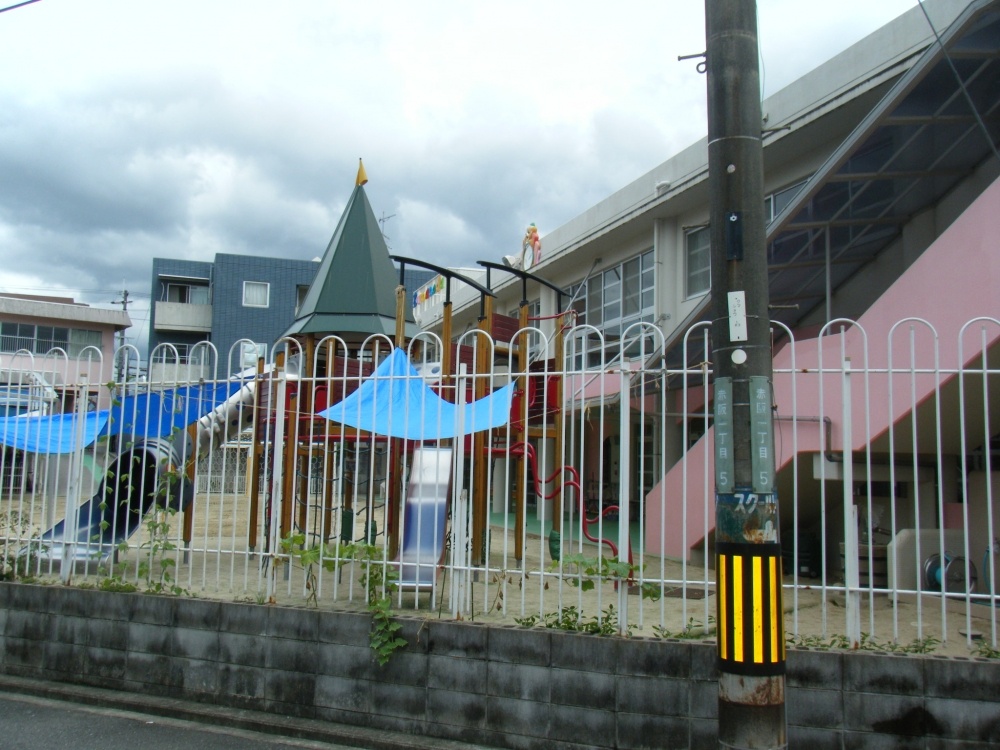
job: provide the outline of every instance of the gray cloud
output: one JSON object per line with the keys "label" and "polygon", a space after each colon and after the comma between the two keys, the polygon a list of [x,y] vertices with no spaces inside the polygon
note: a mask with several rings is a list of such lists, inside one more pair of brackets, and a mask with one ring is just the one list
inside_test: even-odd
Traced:
{"label": "gray cloud", "polygon": [[[698,8],[645,41],[600,32],[585,16],[604,17],[601,7],[582,5],[579,19],[541,8],[530,32],[507,40],[504,30],[523,29],[517,10],[459,14],[451,4],[434,5],[441,27],[408,6],[389,4],[377,11],[305,4],[297,16],[270,16],[272,4],[239,4],[241,12],[182,3],[155,17],[135,3],[95,3],[86,9],[53,2],[5,14],[0,29],[0,63],[23,73],[0,82],[0,287],[7,291],[64,290],[89,303],[107,305],[123,284],[135,296],[148,293],[153,256],[210,259],[218,251],[312,259],[323,252],[350,193],[359,156],[369,173],[368,196],[377,215],[391,216],[385,226],[393,252],[458,265],[515,251],[530,221],[546,234],[695,140],[704,132],[704,79],[675,57],[702,47]],[[432,41],[409,23],[441,32]],[[219,35],[231,21],[246,33]],[[148,316],[138,296],[133,319]]]}

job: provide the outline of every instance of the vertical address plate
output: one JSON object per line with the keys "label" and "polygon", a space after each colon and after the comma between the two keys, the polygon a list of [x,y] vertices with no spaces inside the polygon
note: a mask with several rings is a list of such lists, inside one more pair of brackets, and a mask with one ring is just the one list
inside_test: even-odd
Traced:
{"label": "vertical address plate", "polygon": [[734,488],[734,451],[733,428],[732,379],[728,377],[720,377],[715,380],[714,389],[714,419],[716,492],[721,493],[731,493]]}
{"label": "vertical address plate", "polygon": [[771,416],[772,401],[771,392],[772,386],[769,378],[765,376],[751,376],[749,398],[750,410],[752,485],[754,491],[758,493],[769,493],[774,491],[774,455],[773,422]]}

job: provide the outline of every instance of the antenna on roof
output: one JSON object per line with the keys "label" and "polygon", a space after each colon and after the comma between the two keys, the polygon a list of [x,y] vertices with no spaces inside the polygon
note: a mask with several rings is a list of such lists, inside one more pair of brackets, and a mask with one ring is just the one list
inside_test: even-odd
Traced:
{"label": "antenna on roof", "polygon": [[380,226],[380,230],[388,248],[391,249],[391,246],[389,244],[390,237],[385,233],[385,225],[388,221],[390,219],[395,217],[395,214],[390,215],[386,216],[383,210],[382,216],[377,220]]}

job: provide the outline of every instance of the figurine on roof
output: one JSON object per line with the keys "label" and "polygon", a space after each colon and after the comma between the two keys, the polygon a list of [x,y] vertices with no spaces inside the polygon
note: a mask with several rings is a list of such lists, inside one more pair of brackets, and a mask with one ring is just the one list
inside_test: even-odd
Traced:
{"label": "figurine on roof", "polygon": [[522,243],[522,250],[519,256],[510,255],[504,256],[503,261],[506,265],[512,268],[527,270],[539,263],[541,259],[541,243],[536,224],[532,223],[527,227]]}

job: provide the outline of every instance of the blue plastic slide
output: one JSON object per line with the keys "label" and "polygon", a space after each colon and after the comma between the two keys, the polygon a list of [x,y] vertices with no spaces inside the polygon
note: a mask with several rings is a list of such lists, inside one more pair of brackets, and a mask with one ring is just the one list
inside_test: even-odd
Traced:
{"label": "blue plastic slide", "polygon": [[181,509],[192,499],[191,484],[183,475],[181,458],[169,440],[153,438],[138,442],[118,455],[111,464],[96,494],[78,508],[75,520],[75,535],[70,529],[67,539],[67,519],[61,521],[40,536],[41,549],[36,553],[44,559],[60,560],[70,558],[80,561],[104,561],[113,556],[118,546],[138,530],[145,514],[156,505]]}
{"label": "blue plastic slide", "polygon": [[444,551],[452,458],[452,448],[417,447],[413,451],[403,514],[402,544],[397,561],[400,565],[400,577],[397,583],[403,589],[430,589],[433,585]]}

